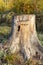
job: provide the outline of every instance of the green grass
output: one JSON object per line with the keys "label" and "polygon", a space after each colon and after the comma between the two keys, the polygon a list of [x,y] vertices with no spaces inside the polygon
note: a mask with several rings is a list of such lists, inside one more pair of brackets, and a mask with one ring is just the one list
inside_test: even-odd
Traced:
{"label": "green grass", "polygon": [[0,43],[7,41],[11,28],[12,27],[6,26],[0,26]]}
{"label": "green grass", "polygon": [[43,33],[38,33],[38,37],[40,41],[40,42],[43,46]]}

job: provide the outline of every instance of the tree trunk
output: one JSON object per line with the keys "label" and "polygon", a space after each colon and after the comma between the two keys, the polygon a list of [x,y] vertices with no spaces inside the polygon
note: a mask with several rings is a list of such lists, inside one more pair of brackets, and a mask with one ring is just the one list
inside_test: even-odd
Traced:
{"label": "tree trunk", "polygon": [[40,54],[41,56],[43,53],[43,47],[41,46],[37,36],[36,28],[35,23],[35,15],[17,15],[19,16],[14,16],[14,19],[12,21],[13,25],[12,23],[12,30],[11,43],[10,47],[11,53],[19,52],[19,51],[24,55],[22,56],[26,59],[30,59],[29,58],[36,54],[36,52]]}

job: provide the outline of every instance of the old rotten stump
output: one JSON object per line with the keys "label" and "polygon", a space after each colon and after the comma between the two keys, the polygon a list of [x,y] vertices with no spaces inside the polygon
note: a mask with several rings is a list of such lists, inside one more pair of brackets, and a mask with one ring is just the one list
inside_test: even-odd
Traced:
{"label": "old rotten stump", "polygon": [[36,54],[36,52],[40,54],[42,57],[43,53],[43,47],[41,46],[37,36],[35,22],[35,15],[17,15],[16,17],[15,15],[12,21],[12,36],[10,40],[11,43],[10,46],[11,53],[19,52],[20,51],[23,55],[24,59],[28,59],[34,55]]}

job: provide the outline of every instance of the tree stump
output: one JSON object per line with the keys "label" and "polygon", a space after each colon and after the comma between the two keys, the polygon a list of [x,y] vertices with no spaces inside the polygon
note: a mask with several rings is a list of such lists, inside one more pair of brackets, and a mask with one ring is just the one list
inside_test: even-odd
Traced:
{"label": "tree stump", "polygon": [[36,52],[40,54],[42,57],[43,53],[43,47],[41,46],[37,36],[36,28],[35,21],[35,15],[16,15],[18,16],[14,16],[14,18],[12,20],[12,32],[11,30],[12,34],[10,42],[11,41],[10,47],[11,53],[19,52],[20,51],[23,55],[24,59],[28,59],[34,55],[36,54]]}

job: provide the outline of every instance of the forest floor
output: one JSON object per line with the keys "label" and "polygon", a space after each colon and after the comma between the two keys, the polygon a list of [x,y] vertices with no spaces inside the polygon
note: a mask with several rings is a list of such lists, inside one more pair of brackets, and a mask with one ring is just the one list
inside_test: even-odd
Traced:
{"label": "forest floor", "polygon": [[9,53],[6,54],[0,51],[1,52],[0,55],[0,64],[3,65],[43,65],[43,59],[40,60],[38,57],[34,57],[29,59],[30,60],[24,61],[23,57],[19,54],[7,54]]}

